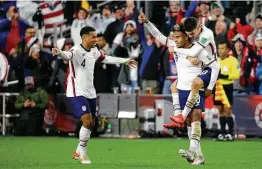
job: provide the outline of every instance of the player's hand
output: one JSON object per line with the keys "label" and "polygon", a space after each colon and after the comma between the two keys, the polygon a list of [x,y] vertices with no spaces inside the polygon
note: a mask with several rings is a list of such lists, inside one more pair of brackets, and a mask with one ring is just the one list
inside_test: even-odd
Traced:
{"label": "player's hand", "polygon": [[140,12],[140,16],[139,14],[138,20],[143,23],[148,23],[149,21],[145,15],[141,10]]}
{"label": "player's hand", "polygon": [[34,101],[32,101],[31,104],[32,109],[34,106],[35,108],[35,104],[36,105]]}
{"label": "player's hand", "polygon": [[200,64],[201,61],[197,58],[195,57],[188,56],[187,59],[192,63],[190,64],[196,65]]}
{"label": "player's hand", "polygon": [[134,59],[130,59],[128,63],[127,64],[128,66],[132,68],[136,68],[138,64]]}
{"label": "player's hand", "polygon": [[212,95],[212,90],[206,89],[205,92],[205,97],[210,97],[208,96]]}
{"label": "player's hand", "polygon": [[30,100],[28,98],[24,103],[24,107],[29,107],[31,104]]}
{"label": "player's hand", "polygon": [[53,56],[58,55],[60,54],[60,50],[57,48],[52,48],[52,52]]}

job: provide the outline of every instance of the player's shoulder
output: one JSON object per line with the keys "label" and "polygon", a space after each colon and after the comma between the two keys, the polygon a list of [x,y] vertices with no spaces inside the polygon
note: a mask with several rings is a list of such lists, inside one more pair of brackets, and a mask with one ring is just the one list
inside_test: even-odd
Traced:
{"label": "player's shoulder", "polygon": [[202,26],[202,32],[200,34],[200,39],[203,38],[209,39],[213,37],[213,33],[210,29],[203,25]]}

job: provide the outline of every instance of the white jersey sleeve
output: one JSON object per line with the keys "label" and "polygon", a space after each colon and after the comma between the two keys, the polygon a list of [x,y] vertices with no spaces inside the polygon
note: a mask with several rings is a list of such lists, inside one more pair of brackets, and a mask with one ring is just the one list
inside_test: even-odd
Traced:
{"label": "white jersey sleeve", "polygon": [[130,60],[130,58],[126,58],[116,57],[106,55],[102,53],[97,49],[99,48],[96,48],[96,52],[95,56],[97,60],[97,61],[101,61],[102,63],[109,64],[119,64],[128,63]]}
{"label": "white jersey sleeve", "polygon": [[164,45],[168,47],[176,47],[176,43],[172,40],[163,35],[151,22],[149,22],[145,24],[148,29],[153,37],[157,39],[159,41]]}

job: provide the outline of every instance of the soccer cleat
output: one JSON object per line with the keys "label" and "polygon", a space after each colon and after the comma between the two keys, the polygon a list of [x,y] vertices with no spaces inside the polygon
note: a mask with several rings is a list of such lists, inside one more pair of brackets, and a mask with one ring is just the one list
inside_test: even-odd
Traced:
{"label": "soccer cleat", "polygon": [[228,134],[225,136],[225,140],[228,141],[233,141],[234,139],[234,137],[230,134]]}
{"label": "soccer cleat", "polygon": [[80,155],[79,160],[82,164],[91,164],[91,162],[88,157],[87,155],[83,155],[85,156],[81,156]]}
{"label": "soccer cleat", "polygon": [[204,157],[202,156],[197,156],[192,164],[193,165],[204,165]]}
{"label": "soccer cleat", "polygon": [[223,134],[219,134],[217,138],[218,141],[224,141],[225,139],[225,135]]}
{"label": "soccer cleat", "polygon": [[194,153],[189,150],[181,149],[179,151],[180,156],[181,156],[186,159],[189,163],[193,163],[194,161]]}
{"label": "soccer cleat", "polygon": [[167,123],[163,125],[164,127],[165,128],[170,129],[179,128],[183,128],[184,126],[184,124],[183,124],[172,122],[168,123]]}
{"label": "soccer cleat", "polygon": [[173,122],[182,123],[182,125],[185,121],[185,120],[182,114],[181,113],[175,116],[171,116],[170,118]]}
{"label": "soccer cleat", "polygon": [[72,155],[72,158],[76,160],[79,160],[80,155],[76,152],[78,151],[74,151]]}

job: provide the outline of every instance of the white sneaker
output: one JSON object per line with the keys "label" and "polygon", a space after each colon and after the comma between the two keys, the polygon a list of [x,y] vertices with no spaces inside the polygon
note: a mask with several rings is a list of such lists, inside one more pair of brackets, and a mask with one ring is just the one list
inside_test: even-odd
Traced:
{"label": "white sneaker", "polygon": [[234,139],[234,137],[230,134],[228,134],[225,136],[225,140],[229,141],[233,141]]}
{"label": "white sneaker", "polygon": [[225,135],[223,134],[219,134],[217,138],[218,141],[224,141],[225,139]]}
{"label": "white sneaker", "polygon": [[181,149],[179,151],[180,156],[181,156],[186,159],[189,163],[193,163],[194,161],[194,153],[189,150]]}
{"label": "white sneaker", "polygon": [[204,165],[204,157],[202,156],[197,156],[192,164],[193,165]]}
{"label": "white sneaker", "polygon": [[82,164],[91,164],[91,162],[88,157],[87,155],[83,155],[85,156],[81,156],[80,155],[79,160]]}

